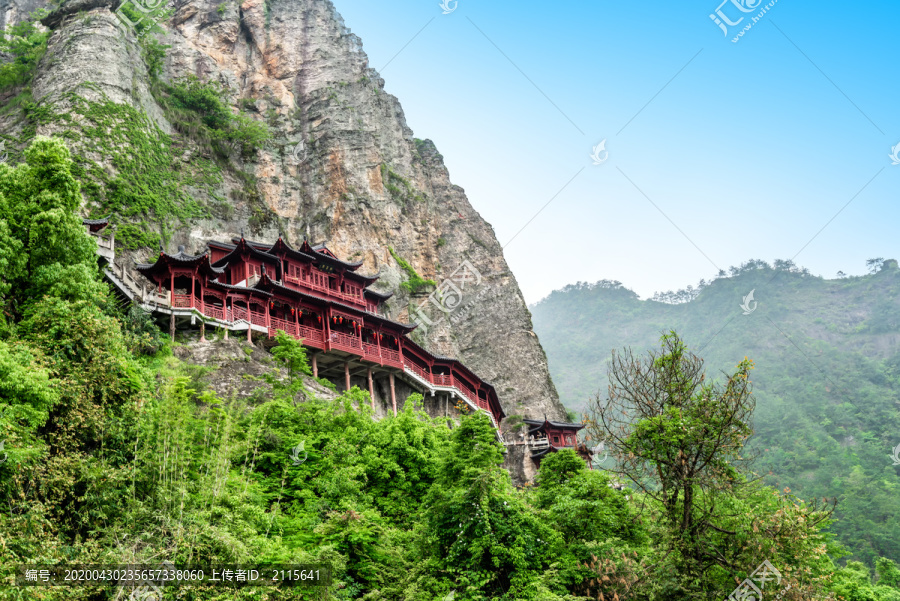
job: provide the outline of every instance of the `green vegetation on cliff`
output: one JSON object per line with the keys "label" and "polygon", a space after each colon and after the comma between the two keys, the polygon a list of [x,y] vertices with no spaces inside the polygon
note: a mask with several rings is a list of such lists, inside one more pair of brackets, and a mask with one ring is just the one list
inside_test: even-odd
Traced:
{"label": "green vegetation on cliff", "polygon": [[0,33],[0,53],[9,58],[0,65],[0,90],[5,90],[11,87],[27,84],[31,80],[36,66],[45,51],[50,32],[40,27],[38,21],[47,13],[44,9],[31,15],[17,24],[10,26],[4,31]]}
{"label": "green vegetation on cliff", "polygon": [[410,294],[416,294],[430,287],[434,287],[438,284],[434,280],[422,278],[416,271],[409,262],[401,257],[389,246],[389,251],[391,255],[408,277],[407,281],[400,283],[400,288]]}

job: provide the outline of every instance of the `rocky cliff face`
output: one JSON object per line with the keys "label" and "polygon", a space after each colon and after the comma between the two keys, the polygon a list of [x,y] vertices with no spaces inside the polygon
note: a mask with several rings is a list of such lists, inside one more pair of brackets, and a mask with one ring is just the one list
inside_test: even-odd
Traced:
{"label": "rocky cliff face", "polygon": [[[530,315],[492,229],[471,206],[461,188],[452,184],[442,158],[430,140],[415,140],[397,99],[384,92],[380,75],[370,68],[360,40],[348,30],[328,0],[230,1],[187,0],[177,2],[158,39],[168,47],[159,79],[170,82],[189,75],[224,85],[229,105],[268,125],[273,136],[253,158],[232,156],[213,187],[188,190],[192,196],[227,199],[228,210],[193,219],[166,242],[199,250],[209,238],[225,239],[246,229],[247,236],[269,241],[282,232],[292,244],[304,238],[324,242],[340,256],[365,261],[360,271],[382,276],[378,288],[396,290],[407,275],[389,251],[389,246],[424,278],[448,283],[432,299],[400,293],[389,304],[395,318],[423,321],[417,335],[435,353],[458,357],[496,387],[507,414],[566,418],[549,375],[546,357],[532,328]],[[141,110],[184,151],[183,161],[210,154],[197,142],[173,129],[157,99],[137,37],[112,14],[119,0],[68,0],[47,20],[53,32],[32,83],[31,95],[37,106],[64,112],[74,93],[93,100],[104,98]],[[38,7],[30,0],[6,0],[0,13],[9,23]],[[38,124],[37,134],[79,129],[79,120]],[[117,163],[94,148],[94,159],[109,173],[116,173]],[[7,118],[0,126],[18,135],[29,130]],[[72,136],[73,152],[89,152]]]}

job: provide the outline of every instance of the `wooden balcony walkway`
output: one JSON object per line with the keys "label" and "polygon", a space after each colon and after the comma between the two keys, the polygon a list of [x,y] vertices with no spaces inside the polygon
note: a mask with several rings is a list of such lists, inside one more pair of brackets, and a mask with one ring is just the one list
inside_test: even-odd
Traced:
{"label": "wooden balcony walkway", "polygon": [[439,374],[431,373],[420,366],[405,359],[398,350],[363,342],[360,337],[340,332],[331,332],[329,337],[323,329],[313,328],[239,307],[230,308],[203,302],[191,295],[160,293],[151,287],[140,284],[130,273],[124,264],[115,263],[114,242],[95,236],[98,240],[98,254],[109,261],[103,274],[124,296],[147,312],[153,314],[192,316],[217,327],[243,332],[249,329],[266,334],[273,338],[279,329],[302,341],[302,345],[325,351],[338,350],[352,355],[361,360],[398,370],[419,387],[423,393],[448,392],[461,399],[474,411],[483,411],[487,414],[503,442],[498,423],[490,408],[488,401],[482,398],[465,382],[450,374]]}

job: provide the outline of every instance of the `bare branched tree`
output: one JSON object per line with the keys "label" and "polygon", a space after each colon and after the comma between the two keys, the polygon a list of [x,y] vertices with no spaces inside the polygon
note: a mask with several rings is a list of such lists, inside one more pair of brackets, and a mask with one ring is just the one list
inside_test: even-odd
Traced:
{"label": "bare branched tree", "polygon": [[598,394],[591,404],[587,427],[592,439],[603,441],[617,460],[612,471],[660,504],[672,532],[684,543],[677,546],[701,566],[727,562],[712,549],[699,544],[709,530],[729,533],[720,522],[720,511],[716,506],[717,492],[736,493],[736,488],[746,484],[735,467],[743,461],[742,449],[751,432],[750,419],[755,406],[749,376],[753,363],[745,358],[722,385],[706,381],[702,359],[689,351],[676,333],[672,331],[661,336],[661,350],[637,357],[629,349],[614,353],[609,366],[609,392],[605,399]]}

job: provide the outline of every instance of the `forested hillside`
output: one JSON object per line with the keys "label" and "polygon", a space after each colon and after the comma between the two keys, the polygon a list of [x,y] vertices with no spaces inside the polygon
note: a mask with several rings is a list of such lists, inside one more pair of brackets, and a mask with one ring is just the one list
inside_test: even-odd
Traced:
{"label": "forested hillside", "polygon": [[[313,563],[332,574],[327,588],[293,588],[181,585],[142,599],[208,601],[305,599],[574,601],[620,599],[664,600],[724,598],[766,561],[777,567],[781,598],[793,601],[835,595],[862,601],[900,601],[900,570],[894,562],[881,558],[873,571],[858,563],[836,571],[832,558],[841,553],[821,530],[831,520],[827,505],[801,503],[794,495],[755,484],[730,463],[739,456],[749,428],[744,414],[728,421],[728,448],[718,447],[705,419],[683,419],[687,414],[721,416],[720,395],[664,396],[664,413],[683,412],[669,440],[711,450],[711,470],[699,469],[696,482],[680,480],[687,496],[659,500],[652,490],[620,490],[607,473],[589,469],[571,448],[546,456],[533,485],[516,489],[501,466],[504,449],[484,414],[464,415],[456,423],[432,419],[418,409],[415,394],[399,415],[373,420],[367,393],[356,388],[339,395],[327,381],[313,378],[301,343],[280,332],[274,340],[201,342],[180,335],[172,344],[143,313],[117,303],[97,269],[95,240],[86,233],[76,212],[82,198],[68,150],[61,140],[37,137],[17,165],[0,164],[0,442],[0,599],[102,600],[126,598],[132,590],[107,585],[51,588],[17,586],[17,570],[44,565],[234,566]],[[655,437],[651,419],[630,423],[634,443],[644,445]],[[746,362],[731,376],[744,390],[737,400],[750,412]],[[661,364],[683,366],[697,362],[678,351],[664,355]],[[679,477],[677,471],[662,469],[660,483]],[[696,519],[681,521],[681,505]]]}
{"label": "forested hillside", "polygon": [[556,387],[569,410],[584,411],[599,392],[601,401],[607,395],[607,369],[613,350],[629,346],[637,353],[656,346],[662,330],[675,329],[693,350],[705,358],[710,375],[731,369],[745,355],[756,363],[752,377],[757,404],[753,422],[755,434],[748,444],[758,456],[753,467],[768,485],[789,489],[802,498],[837,497],[839,503],[833,530],[856,557],[872,564],[878,555],[900,559],[900,468],[890,456],[900,442],[900,272],[895,261],[871,261],[871,275],[825,280],[782,260],[773,266],[754,260],[697,288],[657,295],[654,300],[643,300],[618,282],[581,283],[563,288],[531,307],[536,330],[546,351]]}

